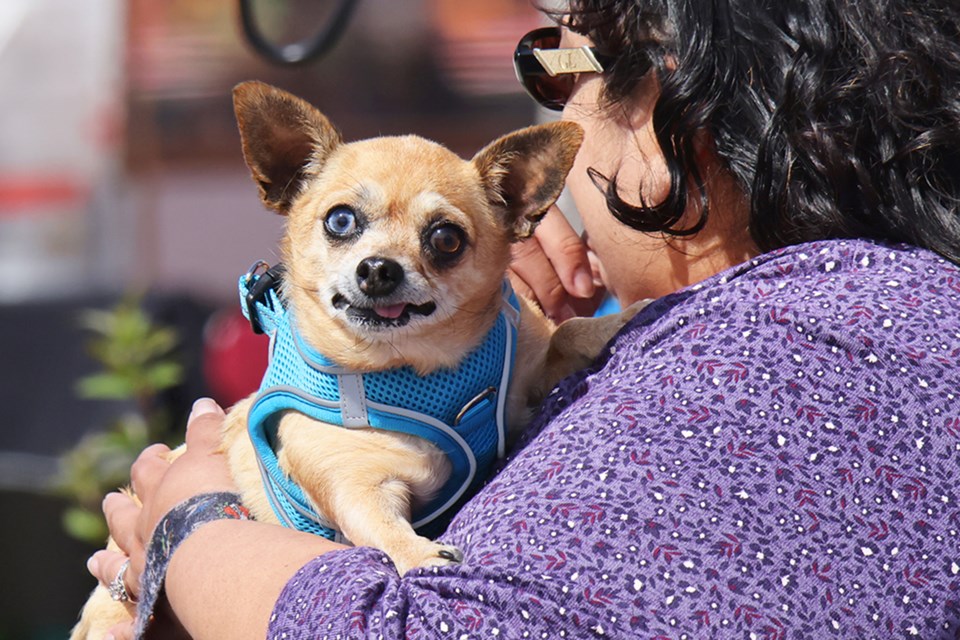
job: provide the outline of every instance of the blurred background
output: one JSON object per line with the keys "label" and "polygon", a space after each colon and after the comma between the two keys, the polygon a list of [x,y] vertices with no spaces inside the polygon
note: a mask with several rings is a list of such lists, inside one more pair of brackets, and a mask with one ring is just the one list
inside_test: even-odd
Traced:
{"label": "blurred background", "polygon": [[[264,339],[254,336],[239,314],[235,280],[258,258],[274,263],[282,220],[261,207],[241,156],[229,95],[233,84],[259,78],[295,93],[322,108],[349,140],[383,134],[416,133],[443,143],[467,158],[492,138],[540,118],[514,79],[510,56],[519,37],[545,20],[527,0],[358,0],[335,46],[319,60],[293,67],[276,66],[257,54],[243,37],[236,0],[0,0],[0,303],[0,410],[4,416],[0,436],[0,550],[0,639],[65,638],[93,582],[83,565],[103,537],[95,516],[102,491],[123,482],[131,454],[152,438],[178,439],[193,398],[210,394],[226,405],[255,389],[266,360]],[[252,0],[253,16],[267,38],[278,43],[299,42],[328,26],[339,0]]]}

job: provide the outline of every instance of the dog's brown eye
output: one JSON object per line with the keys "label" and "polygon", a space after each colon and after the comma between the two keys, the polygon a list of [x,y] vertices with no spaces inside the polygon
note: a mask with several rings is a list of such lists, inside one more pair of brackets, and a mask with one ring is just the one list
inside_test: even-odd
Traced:
{"label": "dog's brown eye", "polygon": [[459,253],[464,245],[464,232],[458,227],[451,224],[445,224],[434,228],[429,237],[431,247],[442,255],[449,256]]}

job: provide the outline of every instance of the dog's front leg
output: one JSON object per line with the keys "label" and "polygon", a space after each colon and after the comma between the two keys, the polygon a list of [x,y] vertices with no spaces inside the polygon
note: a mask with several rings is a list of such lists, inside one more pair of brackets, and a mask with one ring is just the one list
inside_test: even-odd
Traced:
{"label": "dog's front leg", "polygon": [[299,414],[291,414],[284,417],[280,425],[278,457],[280,464],[303,489],[317,507],[353,544],[377,547],[387,553],[401,575],[413,567],[452,564],[462,561],[463,553],[457,548],[436,543],[415,533],[410,523],[411,512],[416,505],[432,496],[444,484],[450,473],[449,461],[438,449],[420,438],[369,429],[350,429],[318,424]]}

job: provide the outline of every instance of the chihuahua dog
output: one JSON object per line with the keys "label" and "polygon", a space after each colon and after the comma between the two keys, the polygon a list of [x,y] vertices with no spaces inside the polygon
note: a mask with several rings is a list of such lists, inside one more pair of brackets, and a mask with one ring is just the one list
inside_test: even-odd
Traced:
{"label": "chihuahua dog", "polygon": [[[246,82],[233,91],[244,156],[265,206],[288,218],[282,244],[283,282],[249,311],[263,319],[272,313],[272,363],[290,358],[309,375],[327,374],[332,400],[304,401],[321,391],[296,388],[298,374],[281,374],[228,412],[221,440],[245,505],[258,520],[290,524],[280,507],[268,468],[275,468],[300,489],[299,498],[315,517],[309,522],[354,544],[378,547],[390,557],[401,575],[412,568],[462,562],[462,551],[417,534],[414,525],[427,523],[479,482],[495,456],[478,452],[471,440],[494,440],[495,455],[526,425],[535,407],[562,377],[590,364],[611,337],[638,309],[596,320],[576,319],[557,327],[532,303],[511,295],[505,281],[513,243],[528,237],[560,193],[583,136],[578,125],[564,121],[527,128],[496,139],[467,162],[440,145],[415,136],[385,137],[346,143],[324,115],[301,99],[259,82]],[[130,613],[101,587],[95,591],[72,635],[75,640],[98,637]],[[413,406],[430,396],[454,396],[452,403],[439,397],[440,410]],[[493,376],[474,371],[477,359],[493,362]],[[400,372],[400,380],[367,380],[380,372]],[[383,396],[398,396],[403,408],[387,408]],[[472,383],[455,377],[470,362]],[[430,380],[430,387],[403,388],[416,379]],[[476,436],[484,429],[493,422],[493,436]],[[409,422],[409,415],[429,414]]]}

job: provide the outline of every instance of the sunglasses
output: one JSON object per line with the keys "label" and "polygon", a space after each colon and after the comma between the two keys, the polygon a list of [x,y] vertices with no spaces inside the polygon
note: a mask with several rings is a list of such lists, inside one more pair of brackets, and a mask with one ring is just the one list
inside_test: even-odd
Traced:
{"label": "sunglasses", "polygon": [[561,27],[545,27],[531,31],[520,40],[514,53],[514,67],[518,80],[533,99],[547,110],[561,111],[572,93],[577,78],[575,74],[588,73],[603,73],[605,66],[613,62],[613,57],[597,52],[595,48],[586,46],[575,48],[559,48],[561,37]]}

